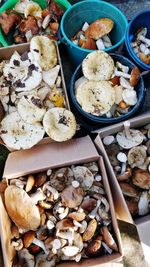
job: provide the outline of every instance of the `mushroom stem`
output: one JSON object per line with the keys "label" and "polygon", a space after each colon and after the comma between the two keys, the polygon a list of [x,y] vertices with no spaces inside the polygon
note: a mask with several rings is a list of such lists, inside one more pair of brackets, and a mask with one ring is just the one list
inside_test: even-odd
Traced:
{"label": "mushroom stem", "polygon": [[150,46],[150,39],[147,38],[142,35],[139,37],[139,40],[143,42],[149,46]]}
{"label": "mushroom stem", "polygon": [[131,139],[132,137],[130,131],[130,122],[129,121],[125,121],[124,124],[124,128],[125,134],[128,139]]}
{"label": "mushroom stem", "polygon": [[119,70],[115,69],[115,76],[122,77],[129,79],[131,78],[131,75],[127,73],[121,72],[123,71],[117,71]]}
{"label": "mushroom stem", "polygon": [[149,55],[150,54],[150,50],[147,46],[146,48],[146,45],[142,43],[140,46],[140,51],[145,55]]}

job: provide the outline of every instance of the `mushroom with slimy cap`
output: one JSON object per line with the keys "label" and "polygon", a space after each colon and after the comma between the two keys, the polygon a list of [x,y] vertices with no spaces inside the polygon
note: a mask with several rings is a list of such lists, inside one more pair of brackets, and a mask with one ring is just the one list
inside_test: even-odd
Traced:
{"label": "mushroom with slimy cap", "polygon": [[129,149],[133,147],[137,146],[143,142],[144,136],[139,130],[131,129],[130,128],[130,123],[129,121],[125,121],[124,124],[124,129],[123,131],[118,133],[116,136],[117,141],[120,146],[125,149]]}

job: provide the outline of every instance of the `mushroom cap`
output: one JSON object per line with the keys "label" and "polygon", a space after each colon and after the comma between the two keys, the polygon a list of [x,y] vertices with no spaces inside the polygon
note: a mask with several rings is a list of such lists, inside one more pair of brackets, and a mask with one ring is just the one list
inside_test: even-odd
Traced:
{"label": "mushroom cap", "polygon": [[68,167],[63,167],[65,168],[61,168],[55,171],[50,177],[50,182],[51,186],[55,188],[56,190],[60,191],[64,190],[65,187],[71,185],[71,183],[73,179],[73,174],[72,170]]}
{"label": "mushroom cap", "polygon": [[5,191],[5,203],[7,211],[9,215],[12,220],[19,228],[29,230],[36,230],[40,224],[40,214],[38,209],[29,196],[24,190],[13,185],[10,186],[9,185]]}
{"label": "mushroom cap", "polygon": [[94,177],[92,173],[87,167],[83,166],[78,166],[73,168],[72,167],[73,174],[75,178],[75,180],[77,180],[80,184],[82,187],[83,188],[87,189],[91,187],[93,183],[94,179]]}
{"label": "mushroom cap", "polygon": [[97,40],[103,36],[107,34],[112,30],[114,26],[114,22],[111,19],[107,18],[103,18],[99,19],[95,21],[91,24],[90,25],[86,31],[85,32],[86,37],[89,37],[94,39]]}
{"label": "mushroom cap", "polygon": [[144,164],[145,161],[147,156],[146,153],[146,149],[142,146],[138,146],[131,148],[128,153],[128,161],[129,165],[133,168],[135,167],[139,167]]}
{"label": "mushroom cap", "polygon": [[82,189],[78,187],[79,188],[75,188],[71,185],[67,187],[61,192],[61,195],[62,203],[65,207],[74,208],[80,205],[82,201],[83,197],[84,194]]}
{"label": "mushroom cap", "polygon": [[125,149],[129,149],[133,147],[137,146],[143,142],[144,136],[139,130],[130,129],[130,133],[131,137],[130,139],[126,137],[125,131],[119,132],[116,136],[117,141],[120,146]]}
{"label": "mushroom cap", "polygon": [[123,182],[119,183],[120,186],[122,191],[125,196],[133,197],[137,197],[138,196],[138,192],[137,191],[133,186],[133,185]]}
{"label": "mushroom cap", "polygon": [[137,95],[135,90],[131,89],[124,89],[122,95],[124,101],[127,105],[134,106],[137,102]]}
{"label": "mushroom cap", "polygon": [[139,169],[136,169],[133,173],[132,179],[132,183],[138,187],[146,190],[150,189],[150,173],[147,171]]}

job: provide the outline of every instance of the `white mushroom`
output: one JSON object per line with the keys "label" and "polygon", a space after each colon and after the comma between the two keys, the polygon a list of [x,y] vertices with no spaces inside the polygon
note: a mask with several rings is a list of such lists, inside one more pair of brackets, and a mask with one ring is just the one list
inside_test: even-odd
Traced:
{"label": "white mushroom", "polygon": [[116,63],[116,67],[122,71],[122,72],[127,73],[129,72],[129,67],[124,65],[117,61]]}
{"label": "white mushroom", "polygon": [[72,180],[72,185],[74,188],[78,188],[80,186],[79,182],[74,180],[73,182]]}
{"label": "white mushroom", "polygon": [[103,140],[104,145],[110,146],[109,145],[113,143],[114,143],[115,139],[114,136],[110,135],[103,138]]}
{"label": "white mushroom", "polygon": [[104,50],[105,48],[103,40],[101,38],[96,41],[96,45],[99,51],[100,50]]}
{"label": "white mushroom", "polygon": [[[124,88],[129,89],[133,89],[133,88],[130,84],[129,80],[125,79],[124,77],[120,77],[120,85]],[[131,79],[131,74],[130,77]]]}
{"label": "white mushroom", "polygon": [[48,229],[50,230],[54,228],[55,227],[54,223],[50,220],[48,220],[46,224]]}
{"label": "white mushroom", "polygon": [[120,146],[125,149],[129,149],[135,146],[137,146],[143,142],[144,136],[140,131],[132,129],[130,129],[130,123],[129,121],[125,121],[124,124],[124,131],[118,133],[116,136],[117,141]]}
{"label": "white mushroom", "polygon": [[115,93],[115,104],[119,105],[118,104],[124,99],[122,97],[123,89],[122,85],[118,85],[120,86],[117,85],[115,87],[114,85]]}
{"label": "white mushroom", "polygon": [[75,246],[66,246],[62,248],[62,252],[63,252],[65,256],[72,257],[76,255],[79,251],[79,248]]}
{"label": "white mushroom", "polygon": [[141,52],[145,55],[149,55],[150,54],[150,50],[146,45],[142,43],[142,45],[141,43],[139,47]]}
{"label": "white mushroom", "polygon": [[12,240],[11,244],[15,249],[17,251],[21,250],[23,248],[23,244],[22,239],[17,239],[19,240],[13,241]]}
{"label": "white mushroom", "polygon": [[83,25],[82,30],[83,32],[84,30],[84,32],[88,29],[89,25],[86,21]]}
{"label": "white mushroom", "polygon": [[81,224],[83,225],[79,228],[79,233],[82,233],[80,234],[84,233],[87,227],[87,221],[84,220],[84,222],[83,220]]}
{"label": "white mushroom", "polygon": [[102,181],[102,176],[98,174],[96,175],[95,176],[95,181],[99,181],[97,182]]}
{"label": "white mushroom", "polygon": [[142,164],[143,166],[143,164],[146,159],[146,157],[147,157],[145,148],[142,146],[136,146],[138,147],[134,147],[129,150],[128,155],[128,161],[129,165],[133,168],[136,167],[140,167]]}
{"label": "white mushroom", "polygon": [[47,193],[48,198],[51,193],[53,200],[57,200],[59,198],[59,194],[57,190],[51,186],[51,182],[49,181],[50,182],[46,182],[43,186],[43,191],[46,195]]}
{"label": "white mushroom", "polygon": [[142,35],[140,37],[139,35],[139,40],[146,44],[146,45],[150,46],[150,39],[147,38]]}
{"label": "white mushroom", "polygon": [[40,201],[42,201],[46,199],[46,195],[44,193],[41,188],[38,188],[35,193],[31,194],[30,196],[34,204],[36,204]]}
{"label": "white mushroom", "polygon": [[10,185],[14,185],[18,187],[23,189],[26,184],[26,182],[22,180],[18,179],[14,179],[10,180]]}
{"label": "white mushroom", "polygon": [[143,36],[145,37],[147,34],[147,28],[145,27],[143,27],[139,29],[136,35],[136,39],[139,40],[140,40],[140,37]]}
{"label": "white mushroom", "polygon": [[121,170],[121,174],[123,174],[125,172],[126,168],[127,157],[125,153],[121,152],[119,152],[117,156],[117,159],[122,163]]}
{"label": "white mushroom", "polygon": [[150,199],[148,197],[148,193],[149,192],[145,191],[141,194],[138,204],[138,214],[141,216],[146,215],[149,211],[149,205]]}
{"label": "white mushroom", "polygon": [[136,91],[131,89],[127,89],[123,90],[122,96],[124,101],[127,105],[134,106],[137,102],[138,101]]}
{"label": "white mushroom", "polygon": [[51,15],[49,13],[44,19],[42,23],[42,28],[45,29],[47,28],[48,24],[49,24],[51,19]]}
{"label": "white mushroom", "polygon": [[87,189],[91,187],[93,183],[94,179],[94,177],[92,173],[87,167],[83,166],[79,166],[72,168],[73,173],[76,180],[80,183],[82,187],[86,189],[87,187]]}
{"label": "white mushroom", "polygon": [[110,207],[108,202],[106,198],[102,196],[101,197],[101,201],[98,211],[98,213],[101,219],[102,218],[103,220],[107,220],[111,218],[110,217],[109,211]]}
{"label": "white mushroom", "polygon": [[128,79],[130,79],[131,75],[127,73],[120,71],[119,72],[116,68],[115,70],[115,76],[122,77]]}
{"label": "white mushroom", "polygon": [[101,203],[101,200],[97,200],[97,202],[96,206],[88,215],[88,217],[92,219],[96,217],[96,215]]}

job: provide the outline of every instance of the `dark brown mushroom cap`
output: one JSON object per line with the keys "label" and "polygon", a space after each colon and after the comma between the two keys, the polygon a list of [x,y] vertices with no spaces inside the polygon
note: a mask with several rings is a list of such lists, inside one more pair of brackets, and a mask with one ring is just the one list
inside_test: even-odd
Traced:
{"label": "dark brown mushroom cap", "polygon": [[139,188],[146,189],[146,190],[150,189],[150,173],[147,171],[140,169],[136,169],[133,174],[132,179],[133,184],[139,187]]}

